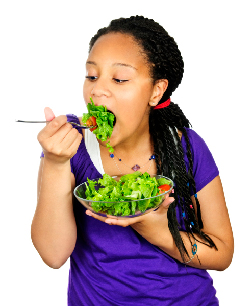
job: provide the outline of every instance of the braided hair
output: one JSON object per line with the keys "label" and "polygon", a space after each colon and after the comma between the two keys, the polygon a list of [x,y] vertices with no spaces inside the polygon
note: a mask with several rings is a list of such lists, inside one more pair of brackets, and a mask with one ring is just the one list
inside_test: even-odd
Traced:
{"label": "braided hair", "polygon": [[[172,177],[175,185],[173,197],[174,195],[175,200],[169,207],[167,214],[169,229],[184,262],[190,257],[181,237],[180,232],[181,225],[178,222],[175,209],[177,206],[183,217],[184,226],[191,242],[191,236],[196,240],[209,246],[217,248],[213,241],[207,234],[202,231],[203,225],[200,213],[200,205],[196,193],[196,188],[193,173],[193,161],[191,148],[186,128],[190,128],[191,124],[177,104],[171,102],[169,107],[158,109],[151,109],[149,119],[149,125],[150,133],[153,139],[155,159],[157,168],[157,174],[161,174],[168,177]],[[167,79],[169,83],[167,88],[159,104],[167,100],[178,86],[181,82],[184,70],[184,64],[182,56],[175,41],[167,32],[163,27],[153,20],[139,16],[133,16],[129,18],[121,18],[113,20],[108,27],[101,28],[90,41],[89,52],[98,38],[103,35],[110,33],[120,33],[130,35],[142,49],[149,65],[150,73],[154,84],[161,79]],[[189,163],[187,170],[184,159],[184,152],[178,132],[181,131],[186,142],[186,153]],[[194,209],[191,194],[195,194],[196,210]],[[195,238],[194,234],[198,234],[202,241]]]}

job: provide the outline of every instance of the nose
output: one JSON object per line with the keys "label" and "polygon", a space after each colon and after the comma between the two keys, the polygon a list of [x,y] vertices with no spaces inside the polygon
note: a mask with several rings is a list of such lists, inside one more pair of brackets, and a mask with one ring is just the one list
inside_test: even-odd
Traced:
{"label": "nose", "polygon": [[91,91],[91,95],[94,97],[100,97],[104,96],[109,97],[111,95],[110,91],[108,87],[108,82],[104,79],[100,77],[93,83],[93,87]]}

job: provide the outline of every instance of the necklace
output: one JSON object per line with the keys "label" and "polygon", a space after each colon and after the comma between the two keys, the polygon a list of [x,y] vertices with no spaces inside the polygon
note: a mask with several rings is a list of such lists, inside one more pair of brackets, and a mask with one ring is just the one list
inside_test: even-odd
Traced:
{"label": "necklace", "polygon": [[144,168],[149,162],[150,164],[147,170],[145,171],[148,172],[148,169],[149,171],[151,165],[151,161],[155,159],[155,155],[154,154],[150,156],[150,157],[146,163],[142,166],[141,167],[137,164],[136,164],[132,167],[129,166],[124,163],[120,157],[119,159],[115,154],[111,153],[110,156],[114,161],[116,165],[117,168],[121,174],[122,174],[121,170],[120,170],[116,161],[114,157],[117,157],[117,159],[121,162],[127,167],[133,170],[133,171],[137,171],[142,168]]}

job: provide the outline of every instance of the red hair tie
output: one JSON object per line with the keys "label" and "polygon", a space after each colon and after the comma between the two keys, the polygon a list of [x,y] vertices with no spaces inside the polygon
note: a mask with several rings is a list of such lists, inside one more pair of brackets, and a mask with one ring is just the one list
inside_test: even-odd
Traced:
{"label": "red hair tie", "polygon": [[154,107],[154,110],[164,108],[170,105],[171,99],[170,101],[170,97],[168,100]]}

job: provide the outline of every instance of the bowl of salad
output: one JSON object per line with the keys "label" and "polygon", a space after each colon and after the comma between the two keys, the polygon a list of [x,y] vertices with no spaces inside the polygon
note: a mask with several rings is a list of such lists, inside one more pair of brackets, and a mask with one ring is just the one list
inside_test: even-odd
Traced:
{"label": "bowl of salad", "polygon": [[115,216],[121,218],[129,218],[136,217],[154,210],[162,204],[166,194],[171,192],[173,188],[173,181],[165,176],[157,175],[151,175],[146,172],[142,174],[139,170],[133,173],[120,176],[111,176],[104,174],[102,178],[92,179],[94,180],[87,179],[87,181],[81,184],[74,189],[74,195],[82,205],[93,212],[101,216]]}

